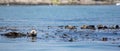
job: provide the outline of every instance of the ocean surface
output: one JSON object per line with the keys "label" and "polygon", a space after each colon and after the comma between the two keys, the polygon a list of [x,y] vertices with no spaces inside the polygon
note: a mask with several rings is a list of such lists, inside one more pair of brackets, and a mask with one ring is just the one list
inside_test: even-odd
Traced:
{"label": "ocean surface", "polygon": [[8,6],[10,7],[6,6],[0,6],[0,26],[7,26],[5,25],[14,26],[24,26],[28,25],[35,26],[51,26],[66,25],[76,25],[80,26],[81,25],[86,24],[90,25],[88,24],[95,25],[101,24],[108,25],[116,25],[116,24],[120,25],[119,21],[120,19],[120,6],[111,5],[97,6],[96,5],[90,6],[81,6],[77,5],[79,6]]}
{"label": "ocean surface", "polygon": [[[80,26],[85,25],[95,25],[101,24],[109,26],[116,25],[120,25],[120,6],[110,5],[87,5],[75,5],[69,6],[71,5],[59,6],[50,6],[46,5],[42,6],[19,6],[16,5],[12,6],[0,6],[0,34],[2,34],[13,31],[26,33],[32,31],[30,30],[34,27],[37,31],[37,37],[33,43],[33,39],[31,40],[32,39],[28,37],[16,38],[9,38],[2,36],[0,36],[0,51],[119,51],[120,49],[120,30],[100,30],[102,31],[94,30],[96,31],[90,30],[85,30],[85,31],[80,29]],[[69,25],[78,26],[76,30],[61,29],[56,26],[66,26],[64,25]],[[102,41],[100,40],[104,37],[108,37],[108,41]],[[70,37],[62,38],[60,37],[64,35],[65,34],[66,34]],[[69,42],[69,41],[72,37],[74,40],[73,42]],[[3,27],[5,27],[10,30],[7,30]],[[14,29],[16,30],[11,30]]]}

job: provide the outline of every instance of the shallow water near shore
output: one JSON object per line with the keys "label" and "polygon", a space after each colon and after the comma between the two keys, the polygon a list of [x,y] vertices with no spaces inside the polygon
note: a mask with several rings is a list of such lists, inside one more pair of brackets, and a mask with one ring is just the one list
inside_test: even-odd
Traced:
{"label": "shallow water near shore", "polygon": [[[2,36],[0,36],[0,50],[3,51],[62,51],[81,51],[79,50],[86,51],[119,51],[120,49],[120,31],[119,29],[115,30],[81,30],[80,27],[82,25],[96,25],[101,24],[109,26],[116,25],[120,25],[120,6],[110,5],[103,5],[105,6],[99,5],[87,6],[83,5],[71,6],[65,5],[67,6],[41,6],[37,5],[39,6],[0,6],[0,34],[2,34],[13,31],[26,33],[32,31],[30,30],[34,27],[37,31],[38,34],[36,38],[34,41],[29,37],[13,38],[9,38]],[[61,29],[59,26],[66,26],[64,25],[69,25],[78,26],[76,30]],[[104,37],[108,37],[108,41],[104,41],[100,40]],[[61,38],[63,34],[68,34],[65,36],[70,36],[66,38]],[[68,39],[72,38],[71,37],[75,40],[73,42],[69,42]],[[6,28],[8,29],[10,30],[6,30]]]}

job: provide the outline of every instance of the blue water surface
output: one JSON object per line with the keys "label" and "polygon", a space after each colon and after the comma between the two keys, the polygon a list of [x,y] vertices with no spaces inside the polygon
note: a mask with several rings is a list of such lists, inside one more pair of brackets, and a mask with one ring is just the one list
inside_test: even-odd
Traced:
{"label": "blue water surface", "polygon": [[76,5],[71,6],[65,5],[67,6],[0,6],[0,25],[3,26],[9,25],[10,26],[29,26],[27,25],[36,26],[51,26],[66,25],[79,25],[77,26],[85,24],[92,25],[102,24],[109,25],[114,25],[118,24],[120,25],[119,21],[120,19],[120,6],[110,5],[106,5],[102,6],[98,5],[88,6],[79,5],[75,6]]}
{"label": "blue water surface", "polygon": [[[0,29],[0,34],[5,33],[10,31],[6,31],[6,27],[4,30],[4,26],[10,28],[12,27],[14,30],[14,28],[18,29],[19,32],[23,32],[26,33],[31,31],[31,26],[35,27],[37,30],[37,37],[35,40],[35,42],[31,42],[33,41],[32,38],[28,37],[16,38],[7,38],[3,36],[0,36],[0,51],[62,51],[83,51],[119,51],[120,49],[120,40],[118,39],[116,39],[120,37],[120,35],[119,30],[115,32],[114,30],[113,33],[104,31],[102,32],[93,32],[89,31],[85,33],[82,33],[82,31],[80,31],[80,27],[76,28],[79,30],[75,31],[73,30],[69,31],[66,29],[60,29],[53,26],[70,25],[80,26],[84,24],[93,25],[103,24],[106,25],[120,25],[120,6],[110,5],[91,5],[93,6],[87,5],[89,6],[81,5],[75,5],[69,6],[71,5],[59,6],[50,6],[46,5],[42,6],[36,5],[38,6],[14,6],[16,5],[12,6],[11,5],[9,6],[0,6],[0,25],[1,31]],[[66,40],[70,38],[63,39],[62,38],[58,36],[63,34],[67,34],[72,38],[76,40],[73,42],[69,42]],[[99,40],[103,37],[107,37],[112,39],[105,42]],[[49,29],[45,26],[50,26],[53,27]],[[88,33],[88,39],[86,36]],[[59,35],[54,35],[57,33]],[[45,37],[49,36],[48,37],[48,38]],[[51,38],[54,37],[56,38]],[[91,41],[94,40],[96,41]],[[115,40],[112,40],[113,39]]]}

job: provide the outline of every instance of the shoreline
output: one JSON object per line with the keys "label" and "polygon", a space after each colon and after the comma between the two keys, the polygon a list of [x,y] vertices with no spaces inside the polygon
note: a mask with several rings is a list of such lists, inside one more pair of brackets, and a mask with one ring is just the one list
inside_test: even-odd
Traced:
{"label": "shoreline", "polygon": [[17,4],[19,3],[13,4],[14,3],[10,4],[0,4],[0,6],[8,6],[13,5],[11,6],[17,5],[30,6],[38,6],[38,5],[42,6],[47,5],[54,6],[55,5],[59,6],[63,6],[70,5],[68,6],[76,5],[74,6],[79,5],[89,6],[100,5],[116,5],[114,4],[43,4],[45,3],[37,4]]}

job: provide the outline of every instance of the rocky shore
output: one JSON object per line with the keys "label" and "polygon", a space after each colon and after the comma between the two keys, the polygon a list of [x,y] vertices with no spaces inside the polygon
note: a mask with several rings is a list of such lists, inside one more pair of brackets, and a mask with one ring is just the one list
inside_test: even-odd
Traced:
{"label": "rocky shore", "polygon": [[7,4],[12,5],[109,5],[119,3],[120,1],[114,0],[43,0],[45,1],[39,0],[0,0],[0,5],[9,5]]}

